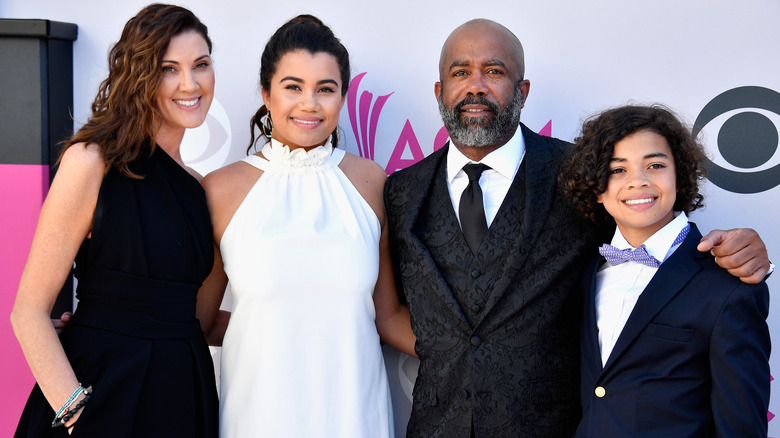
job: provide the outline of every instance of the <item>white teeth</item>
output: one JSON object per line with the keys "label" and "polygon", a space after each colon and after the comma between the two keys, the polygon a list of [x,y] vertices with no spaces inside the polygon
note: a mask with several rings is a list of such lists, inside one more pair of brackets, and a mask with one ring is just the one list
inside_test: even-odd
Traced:
{"label": "white teeth", "polygon": [[190,107],[195,105],[198,101],[197,97],[196,99],[188,100],[174,100],[174,102],[180,105]]}
{"label": "white teeth", "polygon": [[306,121],[293,118],[293,120],[299,123],[309,125],[314,125],[320,122],[318,121]]}
{"label": "white teeth", "polygon": [[625,200],[624,202],[628,205],[636,205],[649,203],[654,201],[656,199],[654,198],[645,198],[645,199]]}

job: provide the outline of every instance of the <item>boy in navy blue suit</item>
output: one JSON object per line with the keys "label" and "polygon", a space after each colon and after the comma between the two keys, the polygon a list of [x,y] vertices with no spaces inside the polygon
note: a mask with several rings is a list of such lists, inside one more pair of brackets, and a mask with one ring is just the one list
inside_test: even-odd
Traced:
{"label": "boy in navy blue suit", "polygon": [[583,280],[584,313],[581,331],[581,396],[583,415],[576,437],[736,437],[766,437],[770,379],[769,370],[770,338],[766,322],[769,297],[765,281],[755,285],[744,284],[716,265],[712,256],[695,250],[701,236],[695,224],[689,223],[686,215],[703,204],[697,185],[704,174],[701,164],[703,148],[674,114],[661,106],[624,106],[607,111],[586,122],[561,176],[562,188],[581,213],[597,223],[614,222],[617,226],[611,245],[603,245],[590,265]]}

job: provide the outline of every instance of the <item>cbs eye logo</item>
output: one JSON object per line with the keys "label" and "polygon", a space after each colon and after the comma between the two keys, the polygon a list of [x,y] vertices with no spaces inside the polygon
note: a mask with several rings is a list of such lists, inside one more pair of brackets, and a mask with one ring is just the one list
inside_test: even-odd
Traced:
{"label": "cbs eye logo", "polygon": [[778,126],[767,114],[771,113],[776,120],[780,120],[780,93],[763,87],[747,86],[729,90],[712,99],[702,110],[695,121],[692,135],[697,136],[704,127],[714,121],[723,122],[717,133],[717,148],[723,161],[737,170],[728,169],[707,158],[704,159],[708,179],[721,188],[732,192],[745,194],[762,192],[780,185],[780,159],[773,159],[778,149]]}

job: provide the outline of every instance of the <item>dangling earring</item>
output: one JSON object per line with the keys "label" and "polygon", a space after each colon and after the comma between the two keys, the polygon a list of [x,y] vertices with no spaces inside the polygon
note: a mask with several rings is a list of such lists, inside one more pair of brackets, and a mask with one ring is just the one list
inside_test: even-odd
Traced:
{"label": "dangling earring", "polygon": [[340,142],[339,135],[339,126],[337,126],[334,132],[335,139],[335,143],[331,146],[333,146],[333,148],[337,148]]}
{"label": "dangling earring", "polygon": [[260,123],[260,127],[262,132],[266,137],[270,139],[272,136],[273,127],[273,123],[270,111],[266,116],[264,121]]}

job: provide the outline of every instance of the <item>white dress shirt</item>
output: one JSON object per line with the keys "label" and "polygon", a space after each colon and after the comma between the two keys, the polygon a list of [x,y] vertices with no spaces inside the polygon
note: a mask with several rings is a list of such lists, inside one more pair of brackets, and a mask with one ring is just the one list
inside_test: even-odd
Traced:
{"label": "white dress shirt", "polygon": [[[488,228],[491,224],[513,181],[525,153],[525,143],[519,126],[514,136],[505,144],[487,155],[479,162],[490,167],[481,174],[479,182],[483,193],[483,200]],[[468,177],[462,169],[467,163],[476,163],[465,156],[451,142],[446,159],[447,180],[450,197],[456,216],[460,223],[459,206],[461,196],[469,182]]]}
{"label": "white dress shirt", "polygon": [[[647,267],[639,262],[629,261],[613,266],[606,261],[597,274],[595,301],[599,344],[601,353],[602,365],[605,365],[639,297],[659,268]],[[685,213],[676,213],[678,215],[668,224],[654,234],[644,242],[647,252],[661,262],[670,256],[680,245],[672,246],[677,237],[689,222]],[[622,235],[617,227],[611,244],[619,249],[633,248]]]}

